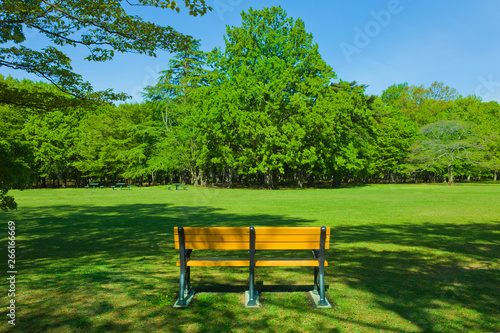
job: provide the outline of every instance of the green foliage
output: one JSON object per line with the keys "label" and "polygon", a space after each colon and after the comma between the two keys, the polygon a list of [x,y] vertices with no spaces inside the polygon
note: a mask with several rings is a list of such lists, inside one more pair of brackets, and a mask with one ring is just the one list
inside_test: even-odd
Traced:
{"label": "green foliage", "polygon": [[198,185],[197,169],[200,150],[197,145],[197,139],[201,129],[197,125],[199,121],[199,113],[194,106],[199,95],[195,92],[201,87],[206,85],[206,72],[203,67],[206,61],[206,53],[200,50],[200,41],[194,41],[187,50],[177,53],[174,58],[169,61],[169,68],[162,72],[158,83],[154,86],[147,86],[144,94],[148,101],[155,103],[157,111],[161,116],[163,124],[162,134],[159,138],[158,146],[161,150],[162,158],[155,158],[150,161],[151,169],[170,171],[187,167],[190,172],[194,183]]}
{"label": "green foliage", "polygon": [[[406,86],[397,99],[393,100],[394,105],[412,120],[420,126],[428,124],[441,120],[450,119],[449,115],[453,112],[454,100],[458,97],[455,89],[444,85],[443,83],[434,82],[428,89],[423,86]],[[395,93],[390,96],[395,96]]]}
{"label": "green foliage", "polygon": [[207,126],[212,126],[209,141],[219,146],[217,150],[218,155],[206,156],[210,161],[226,168],[238,169],[239,174],[264,174],[267,186],[273,186],[272,173],[277,172],[283,174],[286,166],[293,169],[303,168],[314,168],[319,150],[313,130],[321,128],[320,110],[315,109],[316,100],[322,96],[335,73],[321,58],[317,45],[312,42],[313,36],[306,32],[303,20],[288,18],[280,6],[242,12],[242,26],[228,28],[225,38],[225,51],[214,49],[209,58],[209,64],[214,70],[209,79],[210,87],[216,89],[214,102],[206,99],[205,103],[220,103],[216,107],[208,106],[203,109],[215,112]]}
{"label": "green foliage", "polygon": [[[157,49],[173,52],[182,50],[192,42],[192,38],[176,31],[170,26],[165,27],[143,20],[139,17],[127,14],[123,3],[118,1],[70,1],[54,0],[32,1],[8,0],[0,3],[0,21],[2,25],[0,32],[0,44],[13,43],[17,46],[0,48],[0,66],[23,70],[44,78],[58,87],[76,97],[101,101],[126,99],[126,95],[122,93],[116,94],[109,89],[101,92],[94,92],[90,84],[83,81],[81,76],[72,71],[70,58],[58,48],[66,46],[83,46],[89,49],[89,54],[85,59],[92,61],[104,61],[112,59],[116,52],[131,52],[156,56]],[[55,45],[46,47],[41,50],[35,50],[19,44],[26,40],[25,33],[26,29],[34,29],[49,39]],[[151,6],[161,9],[171,9],[179,12],[181,7],[173,0],[138,0],[137,6]],[[184,5],[192,16],[203,15],[212,8],[206,5],[205,0],[185,0]]]}
{"label": "green foliage", "polygon": [[381,98],[385,105],[394,105],[396,101],[397,100],[401,97],[405,90],[408,85],[407,83],[403,83],[401,84],[394,84],[389,87],[382,92]]}
{"label": "green foliage", "polygon": [[22,130],[25,120],[25,115],[8,106],[0,105],[0,210],[17,209],[17,204],[13,197],[7,195],[9,188],[24,188],[28,183],[31,176],[31,171],[29,165],[32,159],[32,156],[27,144],[23,138],[22,134]]}
{"label": "green foliage", "polygon": [[5,77],[0,74],[0,105],[2,104],[14,106],[19,109],[26,109],[32,112],[63,110],[70,108],[80,107],[90,109],[95,108],[97,103],[93,101],[79,99],[62,92],[52,85],[42,82],[34,82],[30,80],[18,80],[11,77],[12,76]]}
{"label": "green foliage", "polygon": [[424,170],[430,167],[443,167],[447,169],[449,185],[454,183],[453,169],[465,163],[480,165],[485,160],[484,151],[484,142],[473,127],[467,124],[455,121],[441,121],[425,126],[420,129],[420,136],[412,148],[410,159],[418,169]]}
{"label": "green foliage", "polygon": [[31,114],[28,118],[23,130],[24,136],[29,145],[34,157],[34,167],[39,177],[49,177],[61,180],[65,183],[68,178],[72,179],[73,173],[73,169],[71,165],[75,158],[76,152],[73,148],[79,139],[77,129],[80,121],[82,110],[71,110],[71,112],[55,111],[47,112],[39,114]]}
{"label": "green foliage", "polygon": [[[26,9],[26,22],[6,24],[1,37],[23,41],[23,27],[40,19],[45,27],[56,21],[62,24],[48,33],[56,45],[76,45],[89,42],[89,59],[99,61],[111,58],[116,50],[151,53],[160,48],[177,51],[157,83],[144,89],[145,103],[115,105],[98,103],[106,98],[95,97],[93,101],[74,97],[49,84],[0,76],[0,144],[3,164],[0,179],[4,207],[14,207],[14,202],[6,195],[9,188],[26,186],[31,181],[75,181],[77,186],[92,179],[104,183],[125,179],[141,183],[145,178],[155,183],[176,180],[205,185],[212,183],[276,186],[333,182],[333,186],[353,182],[404,181],[412,173],[416,180],[436,181],[447,175],[451,183],[455,177],[497,177],[500,167],[500,105],[496,102],[483,103],[477,96],[459,97],[456,90],[436,81],[430,87],[396,84],[387,88],[380,97],[365,95],[366,85],[336,79],[336,73],[322,59],[318,48],[302,20],[289,18],[281,7],[243,11],[241,26],[227,28],[224,48],[203,53],[200,42],[181,35],[174,37],[180,44],[169,44],[168,39],[160,40],[160,34],[147,43],[147,35],[135,35],[150,24],[122,13],[122,5],[115,2],[104,4],[74,2],[65,9],[53,7],[50,2],[43,1],[39,4],[25,3],[12,7],[0,19],[13,20],[16,11]],[[29,53],[34,66],[55,66],[63,73],[70,61],[54,49],[44,55]],[[185,4],[194,14],[204,14],[205,2],[186,0]],[[180,9],[174,1],[144,1],[138,4]],[[79,15],[88,15],[63,36],[61,28],[68,26]],[[50,9],[38,18],[31,16],[39,6]],[[103,15],[101,26],[93,26],[92,20]],[[71,73],[60,76],[71,86]],[[109,43],[105,40],[116,33],[121,36]],[[5,9],[18,1],[0,3]],[[75,16],[57,19],[65,12]],[[15,52],[32,52],[16,48]],[[0,61],[9,56],[0,54]],[[141,22],[134,28],[132,22]]]}
{"label": "green foliage", "polygon": [[418,127],[393,106],[383,106],[382,98],[374,102],[376,124],[375,129],[375,137],[374,154],[372,158],[373,163],[372,168],[374,173],[380,176],[387,174],[392,175],[405,173],[405,164],[408,154],[409,149],[416,139]]}

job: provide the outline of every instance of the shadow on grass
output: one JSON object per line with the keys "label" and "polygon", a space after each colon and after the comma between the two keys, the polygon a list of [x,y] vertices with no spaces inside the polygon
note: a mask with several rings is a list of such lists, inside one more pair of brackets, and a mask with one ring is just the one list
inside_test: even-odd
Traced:
{"label": "shadow on grass", "polygon": [[91,332],[164,331],[173,332],[244,331],[280,332],[277,323],[283,322],[287,331],[321,331],[338,332],[345,324],[354,329],[408,331],[408,327],[377,323],[369,317],[388,314],[396,318],[402,318],[422,332],[493,331],[498,325],[500,291],[499,264],[500,222],[468,224],[441,224],[437,223],[386,225],[377,224],[353,227],[332,227],[332,247],[328,252],[327,282],[330,286],[329,298],[337,304],[335,285],[371,294],[371,299],[361,299],[359,303],[371,303],[381,309],[381,313],[367,309],[354,308],[364,318],[343,316],[342,309],[331,311],[317,311],[304,300],[302,292],[310,289],[311,269],[281,269],[256,271],[257,288],[263,295],[265,307],[256,311],[249,311],[243,307],[240,293],[246,290],[247,269],[208,269],[194,278],[194,289],[201,292],[187,310],[179,311],[171,308],[178,291],[178,268],[174,266],[178,256],[173,244],[173,226],[270,226],[319,225],[315,221],[266,214],[244,215],[229,214],[223,210],[210,207],[186,207],[163,204],[135,205],[113,207],[58,206],[37,208],[23,213],[18,225],[19,241],[19,271],[23,273],[19,287],[19,331],[32,332],[62,331]]}
{"label": "shadow on grass", "polygon": [[[377,296],[377,303],[382,307],[392,311],[415,324],[424,332],[481,331],[493,331],[499,327],[500,321],[498,314],[500,310],[500,275],[498,259],[500,252],[500,222],[495,221],[491,223],[461,224],[383,225],[349,227],[338,227],[332,230],[332,237],[340,248],[330,255],[335,258],[334,274],[338,280],[357,290],[363,290]],[[340,244],[351,244],[346,248]]]}

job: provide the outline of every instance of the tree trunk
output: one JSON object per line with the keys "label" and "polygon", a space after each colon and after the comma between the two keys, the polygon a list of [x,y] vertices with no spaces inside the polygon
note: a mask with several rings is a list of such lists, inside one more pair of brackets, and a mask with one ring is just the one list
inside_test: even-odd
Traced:
{"label": "tree trunk", "polygon": [[297,183],[299,188],[303,188],[304,179],[302,169],[299,167],[297,170]]}
{"label": "tree trunk", "polygon": [[494,181],[497,181],[498,177],[497,179],[498,173],[498,171],[495,171],[494,174]]}
{"label": "tree trunk", "polygon": [[332,187],[334,188],[338,188],[340,187],[340,183],[338,173],[335,171],[333,175],[332,183]]}
{"label": "tree trunk", "polygon": [[266,188],[271,189],[273,185],[273,179],[271,171],[269,168],[266,168],[266,171],[264,177],[264,184]]}
{"label": "tree trunk", "polygon": [[453,171],[452,166],[453,165],[448,165],[448,185],[454,185]]}

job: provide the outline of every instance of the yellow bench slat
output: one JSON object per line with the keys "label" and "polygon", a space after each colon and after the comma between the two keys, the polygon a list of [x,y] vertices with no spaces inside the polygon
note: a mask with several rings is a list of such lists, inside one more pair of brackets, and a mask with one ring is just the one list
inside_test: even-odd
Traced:
{"label": "yellow bench slat", "polygon": [[[249,259],[233,258],[190,258],[186,262],[187,266],[194,267],[208,266],[231,267],[249,267]],[[279,258],[277,259],[256,259],[255,267],[260,267],[291,267],[289,266],[298,267],[296,266],[314,267],[318,266],[318,260],[313,258],[309,259]],[[180,260],[176,261],[176,266],[180,266]],[[325,266],[328,266],[328,262],[325,260]]]}
{"label": "yellow bench slat", "polygon": [[[320,235],[320,227],[255,227],[256,236],[261,235]],[[326,231],[327,239],[330,234],[330,227],[326,227]]]}
{"label": "yellow bench slat", "polygon": [[[249,242],[195,242],[185,241],[185,249],[213,250],[249,250]],[[319,242],[267,242],[269,243],[255,242],[255,250],[311,250],[319,248]],[[177,241],[174,248],[179,249],[179,244]],[[329,243],[325,243],[325,249],[329,249]]]}
{"label": "yellow bench slat", "polygon": [[[255,227],[256,235],[320,235],[320,227]],[[185,235],[217,235],[221,234],[230,235],[249,235],[249,227],[183,227]],[[326,231],[327,239],[330,234],[330,227],[326,227]],[[178,235],[178,228],[174,226],[174,235]]]}
{"label": "yellow bench slat", "polygon": [[[256,235],[256,239],[259,242],[316,242],[320,243],[320,235],[269,235],[266,234],[262,235]],[[202,235],[185,235],[185,241],[198,242],[213,242],[217,241],[228,242],[249,242],[249,235],[219,235],[221,234],[213,235]],[[177,243],[179,240],[179,236],[174,234],[174,239]],[[327,241],[329,240],[328,236],[326,240]]]}

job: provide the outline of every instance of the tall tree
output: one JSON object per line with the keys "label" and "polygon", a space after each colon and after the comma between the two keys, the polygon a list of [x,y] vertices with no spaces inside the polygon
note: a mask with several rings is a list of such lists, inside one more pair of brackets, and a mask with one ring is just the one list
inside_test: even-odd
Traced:
{"label": "tall tree", "polygon": [[454,174],[456,167],[463,163],[469,163],[479,165],[483,163],[487,160],[484,151],[484,142],[472,126],[462,122],[454,121],[440,121],[420,128],[420,136],[411,149],[410,161],[417,167],[417,170],[424,170],[432,167],[443,168],[447,171],[449,185],[454,185]]}
{"label": "tall tree", "polygon": [[[58,0],[41,0],[35,1],[8,0],[0,2],[0,44],[14,43],[15,46],[0,47],[0,66],[23,70],[38,75],[75,96],[100,100],[125,99],[126,95],[113,93],[110,89],[96,93],[88,82],[84,82],[81,76],[73,72],[70,58],[57,47],[82,45],[90,51],[85,59],[92,61],[104,61],[112,59],[116,52],[131,52],[156,56],[157,49],[175,52],[182,50],[192,42],[192,38],[176,31],[170,26],[165,27],[143,20],[139,17],[127,14],[124,7],[125,3],[118,1],[80,0],[76,1]],[[56,46],[48,46],[39,51],[20,44],[26,40],[26,29],[34,29],[49,39]],[[126,1],[131,6],[150,6],[162,9],[171,9],[179,12],[181,8],[174,0],[137,0],[136,4]],[[184,0],[184,7],[188,9],[191,16],[203,15],[212,8],[207,6],[204,0]]]}
{"label": "tall tree", "polygon": [[66,187],[68,178],[73,178],[74,174],[72,164],[75,158],[75,151],[74,147],[78,139],[77,134],[77,130],[81,116],[82,110],[66,109],[65,112],[61,111],[44,112],[39,114],[35,113],[30,115],[23,127],[23,133],[33,153],[34,159],[34,168],[38,177],[42,177],[44,185],[46,178],[55,179],[62,182]]}
{"label": "tall tree", "polygon": [[378,177],[385,176],[393,181],[396,174],[401,174],[405,173],[404,165],[409,153],[409,149],[416,139],[418,131],[418,127],[391,104],[383,105],[388,102],[378,99],[374,104],[375,113],[374,117],[376,121],[375,126],[374,154],[372,157],[372,172]]}
{"label": "tall tree", "polygon": [[[167,150],[166,154],[188,169],[193,183],[197,186],[200,176],[197,169],[198,163],[199,148],[197,144],[197,138],[199,131],[197,127],[197,113],[194,107],[195,91],[206,84],[206,77],[205,73],[206,53],[200,50],[200,41],[194,41],[187,49],[178,53],[169,62],[169,69],[162,71],[157,85],[146,87],[144,95],[148,101],[155,103],[163,121],[164,142],[159,145]],[[162,162],[156,158],[156,163]]]}
{"label": "tall tree", "polygon": [[313,167],[318,149],[312,146],[314,130],[318,125],[313,118],[321,116],[313,113],[313,106],[335,76],[334,72],[321,58],[317,44],[312,43],[313,35],[305,31],[305,26],[302,20],[289,18],[280,6],[258,10],[250,9],[242,14],[242,27],[228,27],[225,39],[225,51],[215,49],[208,60],[214,71],[211,84],[218,86],[221,92],[231,91],[232,106],[224,102],[220,107],[229,107],[220,115],[229,126],[220,129],[218,141],[221,151],[226,151],[226,168],[237,169],[240,174],[263,174],[266,186],[273,187],[273,177],[283,173],[286,165],[299,173]]}

